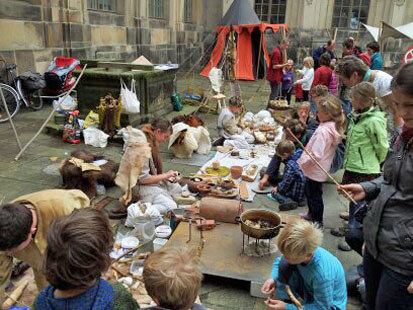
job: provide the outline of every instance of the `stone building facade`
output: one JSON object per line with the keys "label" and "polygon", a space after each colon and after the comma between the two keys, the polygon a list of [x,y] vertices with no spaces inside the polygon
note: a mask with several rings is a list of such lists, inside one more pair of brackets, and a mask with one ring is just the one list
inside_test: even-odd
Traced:
{"label": "stone building facade", "polygon": [[[0,0],[0,56],[10,63],[17,63],[19,72],[31,69],[40,72],[44,71],[54,56],[60,55],[87,58],[121,59],[129,62],[142,54],[154,63],[165,63],[169,61],[191,69],[197,63],[201,65],[206,61],[200,57],[209,54],[214,41],[215,28],[233,0]],[[341,54],[341,42],[350,35],[357,37],[357,22],[361,21],[373,26],[378,26],[382,20],[396,26],[413,21],[413,1],[407,0],[249,0],[262,22],[288,23],[291,46],[289,56],[299,62],[305,56],[311,54],[312,49],[326,42],[331,36],[335,27],[338,27],[337,53]],[[398,63],[410,40],[390,40],[384,42],[386,66]],[[363,28],[359,32],[359,43],[362,47],[373,38]],[[280,34],[275,34],[272,41],[274,46]],[[3,68],[0,63],[0,75]]]}
{"label": "stone building facade", "polygon": [[188,64],[195,63],[202,53],[204,35],[211,32],[222,16],[223,4],[220,0],[62,0],[0,0],[0,56],[10,63],[17,63],[19,72],[31,69],[40,72],[44,71],[54,56],[60,55],[88,59],[92,58],[119,59],[129,62],[142,54],[154,63],[165,63],[169,61],[173,63]]}

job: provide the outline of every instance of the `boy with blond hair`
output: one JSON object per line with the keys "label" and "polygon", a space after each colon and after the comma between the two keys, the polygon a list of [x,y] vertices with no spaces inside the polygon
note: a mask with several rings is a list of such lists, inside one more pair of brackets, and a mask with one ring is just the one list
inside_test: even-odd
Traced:
{"label": "boy with blond hair", "polygon": [[302,298],[303,302],[304,310],[328,310],[332,309],[339,310],[346,310],[347,293],[344,270],[342,265],[338,259],[329,252],[321,247],[323,233],[315,224],[304,220],[294,220],[286,225],[280,232],[277,241],[278,249],[283,254],[274,261],[271,278],[266,281],[261,289],[262,293],[271,296],[277,288],[278,300],[270,297],[265,302],[269,309],[278,310],[296,310],[298,307],[284,301],[289,301],[289,297],[286,291],[286,285],[289,285],[293,294]]}
{"label": "boy with blond hair", "polygon": [[143,276],[145,287],[148,293],[158,306],[147,309],[158,309],[189,310],[187,309],[198,310],[207,310],[203,306],[195,303],[200,289],[203,277],[199,265],[199,261],[194,252],[187,249],[182,249],[170,248],[157,251],[150,255],[145,262],[144,267]]}

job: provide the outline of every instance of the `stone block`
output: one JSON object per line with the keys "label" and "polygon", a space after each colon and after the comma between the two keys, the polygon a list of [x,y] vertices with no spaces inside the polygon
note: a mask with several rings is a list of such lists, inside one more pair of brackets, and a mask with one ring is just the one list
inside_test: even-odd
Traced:
{"label": "stone block", "polygon": [[33,70],[35,67],[35,62],[34,55],[32,50],[20,50],[15,52],[16,57],[16,61],[18,73],[19,74],[29,70]]}
{"label": "stone block", "polygon": [[136,44],[137,40],[136,35],[137,37],[137,33],[136,28],[128,27],[127,28],[127,44],[133,45]]}
{"label": "stone block", "polygon": [[39,5],[34,5],[18,1],[2,1],[0,8],[0,19],[20,20],[31,21],[41,21],[42,17],[41,6]]}
{"label": "stone block", "polygon": [[45,25],[45,41],[46,47],[63,47],[63,28],[61,23],[48,23],[46,24]]}
{"label": "stone block", "polygon": [[121,44],[124,45],[126,44],[126,28],[124,27],[109,26],[105,25],[98,26],[91,26],[91,37],[93,44],[98,45],[112,45],[112,46]]}
{"label": "stone block", "polygon": [[82,1],[80,0],[69,0],[69,7],[70,9],[74,9],[81,10],[82,8]]}
{"label": "stone block", "polygon": [[72,23],[79,23],[79,24],[83,22],[83,15],[81,11],[77,10],[69,10],[69,21]]}
{"label": "stone block", "polygon": [[154,45],[162,44],[166,44],[167,42],[165,32],[167,32],[163,29],[152,29],[151,32],[151,43]]}
{"label": "stone block", "polygon": [[0,28],[2,33],[0,43],[0,50],[36,49],[44,47],[44,32],[42,23],[30,22],[25,22],[8,20],[4,20],[0,19]]}

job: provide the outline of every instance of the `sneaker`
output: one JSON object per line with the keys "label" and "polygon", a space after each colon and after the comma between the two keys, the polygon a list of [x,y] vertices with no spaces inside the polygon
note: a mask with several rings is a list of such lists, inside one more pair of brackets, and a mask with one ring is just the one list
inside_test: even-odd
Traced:
{"label": "sneaker", "polygon": [[345,231],[343,227],[337,227],[339,228],[334,228],[330,230],[330,232],[333,236],[338,237],[344,237],[345,235]]}
{"label": "sneaker", "polygon": [[295,202],[286,202],[288,203],[280,204],[279,207],[279,211],[288,211],[296,209],[298,206],[299,205]]}
{"label": "sneaker", "polygon": [[312,221],[312,218],[310,214],[308,213],[300,213],[300,218],[308,221]]}
{"label": "sneaker", "polygon": [[298,202],[298,207],[303,207],[307,206],[307,202],[305,199]]}
{"label": "sneaker", "polygon": [[350,251],[352,250],[350,246],[349,246],[345,240],[341,241],[338,245],[338,248],[343,251]]}
{"label": "sneaker", "polygon": [[339,215],[340,218],[344,220],[347,220],[348,222],[349,216],[349,212],[341,212]]}
{"label": "sneaker", "polygon": [[269,193],[265,196],[267,196],[267,198],[273,201],[277,201],[272,195],[272,193]]}

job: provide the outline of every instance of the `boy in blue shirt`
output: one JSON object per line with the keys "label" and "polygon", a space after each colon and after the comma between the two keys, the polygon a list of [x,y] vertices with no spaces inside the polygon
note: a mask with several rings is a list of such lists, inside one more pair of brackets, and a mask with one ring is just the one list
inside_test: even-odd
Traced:
{"label": "boy in blue shirt", "polygon": [[267,195],[268,199],[279,201],[279,211],[286,211],[297,208],[298,204],[303,202],[305,197],[305,188],[306,178],[296,160],[301,157],[302,149],[296,149],[293,142],[289,140],[283,140],[276,146],[276,152],[277,154],[285,165],[282,181],[278,183],[278,185],[272,188],[272,192]]}
{"label": "boy in blue shirt", "polygon": [[[321,247],[323,232],[313,223],[301,219],[293,221],[285,226],[280,232],[277,242],[278,247],[282,255],[275,260],[272,271],[271,278],[266,281],[260,291],[270,297],[265,302],[269,310],[298,310],[296,306],[290,303],[288,294],[286,292],[286,285],[289,285],[294,296],[299,296],[303,301],[304,310],[346,310],[347,294],[345,276],[343,267],[339,260],[326,250]],[[278,299],[271,298],[276,289],[277,291]]]}

